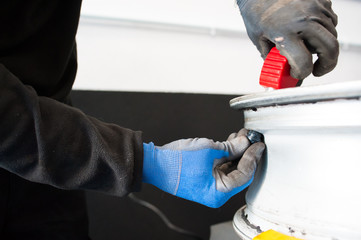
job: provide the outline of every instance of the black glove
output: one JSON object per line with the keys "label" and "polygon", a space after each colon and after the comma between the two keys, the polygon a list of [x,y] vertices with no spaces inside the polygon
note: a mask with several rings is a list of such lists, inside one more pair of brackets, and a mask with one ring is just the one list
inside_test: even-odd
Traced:
{"label": "black glove", "polygon": [[[302,80],[308,76],[311,72],[316,76],[321,76],[331,71],[336,65],[339,52],[339,45],[337,39],[337,33],[335,27],[337,24],[337,16],[331,8],[331,0],[237,0],[249,37],[259,50],[264,59],[267,55],[271,48],[275,45],[282,55],[286,57],[291,67],[291,73],[292,77]],[[317,53],[318,59],[313,65],[312,56],[313,53]]]}

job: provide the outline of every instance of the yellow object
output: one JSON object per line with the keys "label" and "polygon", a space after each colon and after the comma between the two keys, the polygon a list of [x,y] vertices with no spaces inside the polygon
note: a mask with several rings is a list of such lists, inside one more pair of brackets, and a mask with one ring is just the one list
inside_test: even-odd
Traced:
{"label": "yellow object", "polygon": [[253,240],[301,240],[301,239],[289,236],[286,235],[273,230],[269,230],[260,234],[253,238]]}

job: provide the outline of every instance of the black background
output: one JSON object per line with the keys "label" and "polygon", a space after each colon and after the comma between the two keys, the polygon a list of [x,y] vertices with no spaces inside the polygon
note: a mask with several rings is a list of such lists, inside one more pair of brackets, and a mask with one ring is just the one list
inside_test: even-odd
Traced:
{"label": "black background", "polygon": [[[229,108],[229,100],[237,96],[227,95],[157,93],[115,92],[82,91],[72,91],[72,97],[73,105],[88,114],[106,122],[114,123],[135,130],[143,130],[143,142],[153,141],[158,146],[183,138],[205,137],[221,141],[226,140],[229,134],[243,128],[243,114]],[[90,226],[90,237],[94,240],[112,239],[116,240],[125,239],[194,239],[190,237],[182,235],[167,228],[160,218],[150,210],[133,202],[128,197],[120,198],[92,192],[87,192]],[[222,222],[232,220],[233,216],[238,209],[245,204],[244,197],[245,191],[235,196],[223,206],[217,209],[213,209],[175,197],[161,191],[150,185],[143,184],[141,192],[134,195],[157,206],[174,224],[191,231],[205,239],[209,239],[211,225]]]}

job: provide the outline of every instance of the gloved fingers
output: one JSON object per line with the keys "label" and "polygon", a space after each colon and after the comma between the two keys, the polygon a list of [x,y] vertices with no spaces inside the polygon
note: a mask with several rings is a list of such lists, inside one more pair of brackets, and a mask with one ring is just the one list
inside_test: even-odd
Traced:
{"label": "gloved fingers", "polygon": [[258,50],[261,54],[261,56],[264,60],[265,59],[270,51],[275,45],[274,43],[266,38],[263,38],[263,37],[259,39],[260,40],[256,42],[256,46]]}
{"label": "gloved fingers", "polygon": [[334,69],[337,64],[338,57],[339,53],[339,45],[336,37],[330,32],[322,26],[315,23],[313,27],[309,29],[302,34],[302,38],[303,38],[309,47],[313,48],[315,53],[317,53],[318,59],[314,64],[313,71],[313,75],[317,76],[321,76],[329,72]]}
{"label": "gloved fingers", "polygon": [[302,24],[302,25],[307,24],[307,25],[308,26],[304,27],[307,31],[308,28],[311,28],[315,25],[312,23],[316,23],[319,24],[325,28],[336,37],[337,37],[336,25],[334,23],[335,20],[332,19],[335,18],[337,19],[337,15],[333,14],[336,17],[331,17],[327,10],[324,10],[322,14],[319,14],[315,13],[314,15],[310,16],[303,17],[297,20],[298,22]]}
{"label": "gloved fingers", "polygon": [[243,153],[248,146],[249,146],[249,142],[243,130],[241,133],[237,133],[233,135],[231,140],[222,142],[216,141],[216,142],[210,139],[204,138],[193,138],[177,140],[156,148],[163,150],[186,151],[195,151],[207,149],[221,150],[227,152],[232,155],[239,153]]}
{"label": "gloved fingers", "polygon": [[[228,140],[221,143],[220,142],[221,146],[216,146],[219,148],[218,149],[226,151],[231,155],[229,156],[234,156],[243,154],[250,145],[250,143],[247,137],[248,130],[246,129],[242,129],[236,134],[230,134],[232,135],[228,137]],[[219,143],[218,141],[217,144]]]}
{"label": "gloved fingers", "polygon": [[[226,165],[233,165],[229,162],[218,166],[214,169],[213,174],[216,184],[216,188],[218,191],[226,193],[232,191],[235,185],[234,182],[236,181],[233,181],[227,176],[228,168]],[[225,173],[224,170],[227,169],[227,170]]]}
{"label": "gloved fingers", "polygon": [[262,142],[259,142],[252,144],[245,152],[242,157],[237,166],[237,170],[241,173],[242,176],[249,177],[248,180],[250,179],[250,176],[252,176],[256,167],[256,166],[259,162],[261,158],[265,148],[265,144]]}
{"label": "gloved fingers", "polygon": [[338,23],[338,18],[336,14],[335,13],[332,8],[332,4],[331,0],[322,0],[320,1],[323,6],[322,12],[329,18],[331,19],[334,26],[336,26]]}
{"label": "gloved fingers", "polygon": [[214,163],[215,167],[215,169],[221,173],[226,175],[233,171],[237,169],[238,162],[240,159],[240,157],[238,157],[238,161],[232,160],[231,160],[228,158],[217,159]]}
{"label": "gloved fingers", "polygon": [[[335,26],[330,18],[324,17],[323,19],[318,17],[310,17],[310,20],[314,23],[316,23],[322,26],[330,32],[333,36],[337,38],[337,32]],[[310,23],[311,26],[314,24]]]}
{"label": "gloved fingers", "polygon": [[[281,36],[274,39],[277,47],[282,55],[286,57],[291,67],[291,76],[297,79],[302,80],[312,73],[316,76],[321,76],[333,70],[336,65],[339,52],[339,47],[337,39],[337,33],[330,19],[323,21],[318,19],[314,21],[308,22],[307,26],[300,28],[294,36],[286,37]],[[312,57],[312,53],[317,53],[318,59],[313,65]],[[320,22],[328,22],[330,25],[320,24]]]}
{"label": "gloved fingers", "polygon": [[244,176],[240,174],[237,168],[238,163],[235,161],[229,161],[216,166],[213,171],[213,175],[215,179],[216,183],[216,189],[221,192],[229,192],[231,191],[238,186],[241,186],[245,184],[249,179],[248,180],[244,178]]}
{"label": "gloved fingers", "polygon": [[252,177],[255,171],[256,167],[262,156],[263,152],[265,148],[265,144],[261,142],[253,144],[247,149],[237,164],[235,161],[226,162],[222,164],[218,165],[214,168],[214,176],[216,180],[216,187],[218,191],[224,192],[228,192],[233,190],[234,188],[239,187],[247,183]]}
{"label": "gloved fingers", "polygon": [[204,138],[193,138],[177,140],[157,148],[163,150],[186,151],[196,151],[206,149],[211,149],[224,151],[229,153],[230,156],[241,154],[247,149],[250,143],[247,137],[248,129],[241,129],[238,133],[233,133],[229,136],[227,141],[222,142],[216,141],[216,142],[210,139]]}
{"label": "gloved fingers", "polygon": [[297,79],[302,80],[312,73],[313,68],[312,55],[310,51],[306,46],[303,41],[297,36],[296,37],[285,39],[279,42],[276,42],[276,46],[280,53],[282,55],[286,57],[291,68],[290,73],[292,77]]}
{"label": "gloved fingers", "polygon": [[237,132],[235,132],[229,135],[226,141],[229,141],[239,136],[243,136],[242,135],[246,136],[248,132],[248,130],[244,128],[243,128]]}

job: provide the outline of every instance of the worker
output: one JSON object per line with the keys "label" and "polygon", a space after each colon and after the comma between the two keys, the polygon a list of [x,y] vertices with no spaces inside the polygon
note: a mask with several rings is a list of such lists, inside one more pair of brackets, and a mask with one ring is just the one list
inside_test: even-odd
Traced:
{"label": "worker", "polygon": [[[204,138],[178,140],[163,146],[157,146],[153,143],[144,143],[140,132],[100,121],[70,106],[69,94],[75,78],[77,65],[75,36],[77,29],[81,4],[81,0],[32,0],[28,1],[4,0],[0,10],[0,150],[0,239],[89,239],[85,204],[83,190],[91,190],[122,197],[133,191],[140,191],[141,182],[146,182],[174,195],[211,207],[218,207],[250,184],[265,147],[262,142],[251,144],[247,137],[247,130],[243,129],[233,134],[223,143]],[[239,0],[238,2],[249,35],[264,57],[273,44],[290,60],[292,75],[301,79],[311,73],[321,75],[331,70],[336,65],[338,49],[335,27],[337,21],[329,0],[302,0]],[[317,53],[319,57],[314,66],[311,60],[311,53]]]}

